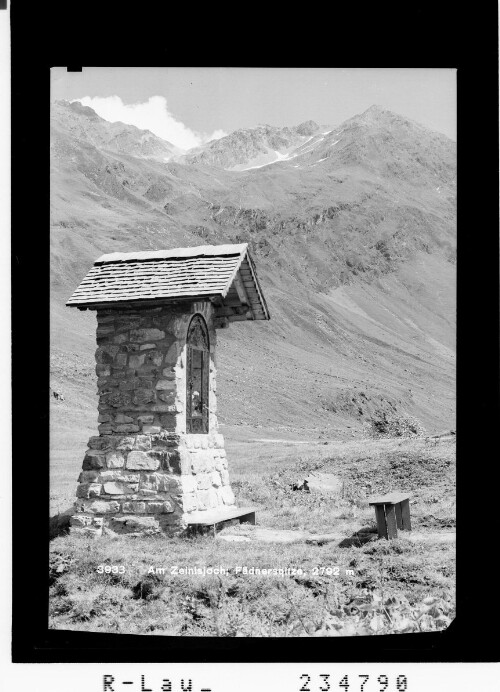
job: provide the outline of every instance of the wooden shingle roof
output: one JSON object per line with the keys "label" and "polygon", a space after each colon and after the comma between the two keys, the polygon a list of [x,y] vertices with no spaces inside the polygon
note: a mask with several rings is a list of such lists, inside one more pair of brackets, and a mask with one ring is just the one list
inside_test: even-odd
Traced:
{"label": "wooden shingle roof", "polygon": [[188,248],[130,253],[113,253],[100,256],[66,304],[71,307],[83,309],[113,308],[167,303],[171,301],[209,299],[217,306],[217,315],[230,321],[248,319],[269,319],[269,312],[258,281],[255,268],[246,243],[234,245],[204,246]]}

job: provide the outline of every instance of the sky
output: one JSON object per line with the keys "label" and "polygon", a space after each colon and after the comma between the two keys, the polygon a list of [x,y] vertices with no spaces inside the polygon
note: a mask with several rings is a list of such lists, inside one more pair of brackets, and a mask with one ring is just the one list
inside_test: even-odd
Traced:
{"label": "sky", "polygon": [[242,128],[255,127],[260,124],[279,126],[292,126],[312,119],[320,125],[335,126],[375,104],[418,122],[456,140],[456,70],[435,68],[136,68],[84,67],[82,72],[69,72],[63,67],[51,69],[51,100],[77,100],[94,109],[101,117],[112,122],[121,121],[151,131],[182,149],[188,149]]}

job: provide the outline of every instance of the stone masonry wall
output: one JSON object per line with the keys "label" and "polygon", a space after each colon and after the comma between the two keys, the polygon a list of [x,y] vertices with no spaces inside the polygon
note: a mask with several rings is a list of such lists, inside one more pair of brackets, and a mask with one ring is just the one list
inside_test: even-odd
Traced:
{"label": "stone masonry wall", "polygon": [[[200,516],[207,510],[234,508],[234,496],[230,487],[224,440],[217,428],[215,347],[216,343],[212,304],[208,301],[138,310],[98,310],[97,315],[97,336],[96,367],[99,400],[98,435],[90,438],[77,489],[77,499],[71,525],[73,532],[100,535],[103,530],[108,533],[170,533],[182,531],[189,517]],[[195,313],[202,313],[207,323],[210,340],[209,434],[186,434],[186,339],[189,323]]]}

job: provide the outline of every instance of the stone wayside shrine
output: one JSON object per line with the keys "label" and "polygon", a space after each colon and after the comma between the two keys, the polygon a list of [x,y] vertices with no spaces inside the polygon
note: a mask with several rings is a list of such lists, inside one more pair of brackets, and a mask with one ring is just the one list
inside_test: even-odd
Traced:
{"label": "stone wayside shrine", "polygon": [[216,329],[228,327],[230,322],[246,320],[269,320],[270,316],[247,244],[238,244],[104,255],[98,258],[66,305],[97,312],[97,335],[96,368],[99,402],[99,435],[90,438],[80,474],[74,513],[71,519],[71,531],[89,534],[180,534],[190,527],[211,526],[236,518],[255,521],[252,508],[238,509],[231,489],[223,436],[219,433],[216,412]]}

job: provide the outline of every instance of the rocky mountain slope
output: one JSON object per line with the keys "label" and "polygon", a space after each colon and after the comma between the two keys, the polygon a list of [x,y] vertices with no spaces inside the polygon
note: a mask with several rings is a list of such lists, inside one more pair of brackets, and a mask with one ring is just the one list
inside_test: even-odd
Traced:
{"label": "rocky mountain slope", "polygon": [[[221,423],[300,432],[310,437],[366,434],[372,423],[385,415],[413,415],[430,431],[454,427],[455,321],[455,144],[450,139],[376,106],[332,129],[319,128],[312,122],[293,128],[260,127],[224,137],[185,158],[161,160],[173,153],[172,145],[128,125],[107,123],[89,109],[61,102],[53,106],[51,166],[52,342],[52,387],[64,400],[53,398],[52,444],[57,464],[74,464],[77,475],[86,438],[97,426],[94,365],[95,315],[65,308],[64,303],[100,253],[230,242],[249,242],[272,316],[271,323],[239,323],[218,334],[218,402]],[[280,153],[280,161],[254,164],[265,148]]]}
{"label": "rocky mountain slope", "polygon": [[304,146],[319,131],[319,126],[313,121],[307,121],[295,127],[287,127],[279,128],[266,125],[248,129],[238,130],[221,139],[210,142],[203,146],[191,151],[181,159],[184,163],[209,165],[219,167],[229,170],[246,170],[260,167],[281,160],[286,160],[292,152]]}
{"label": "rocky mountain slope", "polygon": [[158,137],[149,131],[141,130],[137,127],[119,122],[111,123],[104,120],[97,115],[94,110],[81,104],[77,100],[71,103],[64,101],[57,101],[52,104],[51,118],[52,126],[52,141],[57,142],[62,133],[80,142],[87,143],[111,152],[120,153],[127,153],[139,158],[149,158],[167,161],[183,152],[169,142]]}

